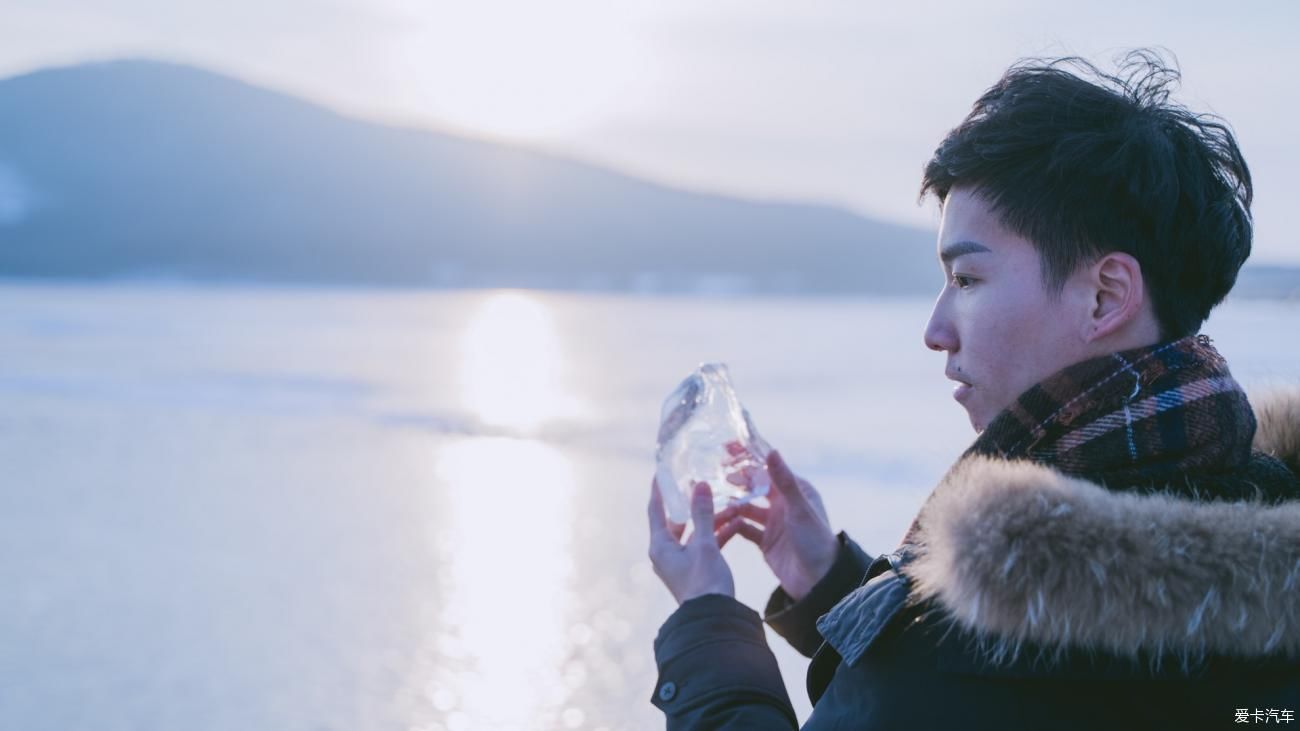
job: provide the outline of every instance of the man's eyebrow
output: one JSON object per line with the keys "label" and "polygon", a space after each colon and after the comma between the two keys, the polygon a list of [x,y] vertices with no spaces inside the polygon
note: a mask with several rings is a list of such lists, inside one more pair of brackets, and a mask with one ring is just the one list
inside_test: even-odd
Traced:
{"label": "man's eyebrow", "polygon": [[992,253],[989,248],[976,242],[963,240],[949,245],[940,252],[940,259],[945,265],[949,263],[954,259],[968,254],[981,253]]}

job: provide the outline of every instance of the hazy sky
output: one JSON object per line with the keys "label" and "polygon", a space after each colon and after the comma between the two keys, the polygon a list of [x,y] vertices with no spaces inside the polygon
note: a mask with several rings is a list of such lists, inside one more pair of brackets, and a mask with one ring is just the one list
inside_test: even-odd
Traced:
{"label": "hazy sky", "polygon": [[1281,0],[1240,3],[1098,1],[1060,9],[1025,0],[907,3],[739,0],[439,0],[6,0],[0,6],[0,75],[87,59],[134,56],[186,61],[311,98],[359,116],[514,140],[603,163],[674,185],[758,197],[828,202],[878,217],[933,226],[935,206],[915,204],[919,171],[940,138],[1012,61],[1025,55],[1080,54],[1104,63],[1126,48],[1158,44],[1175,52],[1186,75],[1181,99],[1197,110],[1217,112],[1234,126],[1256,179],[1256,260],[1300,263],[1300,243],[1284,214],[1300,185],[1287,171],[1300,169],[1300,149],[1291,139],[1300,107],[1300,46],[1294,39],[1300,4]]}

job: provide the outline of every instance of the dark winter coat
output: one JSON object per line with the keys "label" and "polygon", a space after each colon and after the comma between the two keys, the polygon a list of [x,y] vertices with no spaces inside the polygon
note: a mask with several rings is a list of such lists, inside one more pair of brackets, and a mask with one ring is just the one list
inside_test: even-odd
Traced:
{"label": "dark winter coat", "polygon": [[[1035,464],[972,456],[957,464],[927,503],[917,521],[923,538],[890,555],[871,558],[841,533],[841,550],[830,573],[798,603],[777,589],[763,618],[798,650],[811,657],[806,687],[815,707],[804,729],[1017,728],[1228,728],[1240,723],[1291,724],[1300,712],[1300,478],[1300,390],[1257,403],[1256,456],[1233,475],[1188,476],[1193,490],[1159,493],[1115,490]],[[654,644],[660,674],[652,702],[666,713],[669,729],[791,729],[798,725],[757,613],[727,596],[710,595],[686,601],[664,624]],[[1295,496],[1289,500],[1215,501],[1214,482],[1225,479],[1259,485],[1261,494]]]}

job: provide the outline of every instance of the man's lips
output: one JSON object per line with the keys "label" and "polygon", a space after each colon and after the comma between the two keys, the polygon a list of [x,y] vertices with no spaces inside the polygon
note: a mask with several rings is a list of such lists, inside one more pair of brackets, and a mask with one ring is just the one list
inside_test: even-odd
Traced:
{"label": "man's lips", "polygon": [[946,372],[946,377],[958,383],[954,389],[953,396],[959,403],[964,401],[964,399],[968,397],[974,387],[962,378],[951,372]]}

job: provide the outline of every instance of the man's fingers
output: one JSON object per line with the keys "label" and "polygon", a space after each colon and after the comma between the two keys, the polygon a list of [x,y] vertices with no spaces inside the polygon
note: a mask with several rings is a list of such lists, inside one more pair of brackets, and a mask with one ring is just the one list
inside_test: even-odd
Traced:
{"label": "man's fingers", "polygon": [[798,480],[785,462],[779,452],[774,450],[769,455],[767,460],[768,470],[774,485],[789,504],[794,505],[806,504],[806,498],[798,484]]}
{"label": "man's fingers", "polygon": [[732,503],[716,514],[713,521],[715,530],[721,526],[739,517],[747,518],[762,525],[767,525],[771,509],[752,503]]}
{"label": "man's fingers", "polygon": [[745,521],[738,518],[736,518],[724,524],[715,534],[719,548],[723,547],[738,533],[740,525]]}
{"label": "man's fingers", "polygon": [[684,533],[686,526],[685,524],[679,524],[668,520],[668,531],[675,542],[680,543],[682,536]]}
{"label": "man's fingers", "polygon": [[715,534],[719,547],[724,547],[735,535],[740,535],[754,543],[761,548],[765,534],[765,529],[737,516],[721,527]]}
{"label": "man's fingers", "polygon": [[679,543],[684,532],[686,526],[672,521],[666,515],[663,504],[662,495],[657,486],[657,480],[652,480],[650,501],[648,510],[649,514],[651,538],[652,542],[666,542],[670,539],[675,543]]}
{"label": "man's fingers", "polygon": [[738,523],[737,531],[740,535],[761,548],[763,544],[765,533],[764,529],[741,519]]}
{"label": "man's fingers", "polygon": [[650,534],[652,542],[666,540],[669,534],[662,502],[662,497],[657,485],[657,480],[652,480],[651,487],[651,494],[648,509],[650,528]]}
{"label": "man's fingers", "polygon": [[738,512],[743,517],[752,520],[761,525],[766,526],[771,510],[752,503],[746,503],[739,506]]}

